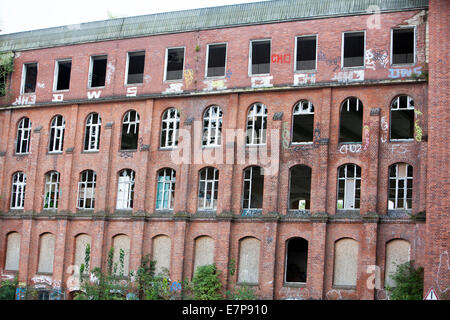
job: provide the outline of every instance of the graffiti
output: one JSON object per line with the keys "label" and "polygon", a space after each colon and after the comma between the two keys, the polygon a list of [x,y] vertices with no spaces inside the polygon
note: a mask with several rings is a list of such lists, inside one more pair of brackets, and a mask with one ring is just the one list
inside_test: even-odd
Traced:
{"label": "graffiti", "polygon": [[403,144],[393,144],[391,145],[390,145],[392,154],[393,153],[404,154],[408,152],[409,152],[408,146]]}
{"label": "graffiti", "polygon": [[366,287],[370,290],[377,289],[381,289],[381,270],[379,266],[375,265],[368,265],[366,269],[366,273],[370,275],[367,279],[366,282]]}
{"label": "graffiti", "polygon": [[230,79],[229,80],[231,79],[232,72],[229,68],[226,72],[226,76],[225,74],[226,79]]}
{"label": "graffiti", "polygon": [[339,56],[335,57],[331,59],[328,59],[323,51],[319,50],[317,60],[320,61],[324,62],[329,66],[331,67],[334,66],[333,71],[334,72],[336,72],[340,67],[339,65],[341,57]]}
{"label": "graffiti", "polygon": [[379,7],[376,5],[370,5],[366,10],[367,14],[372,14],[367,18],[366,23],[368,29],[379,29],[381,28],[380,15],[380,7]]}
{"label": "graffiti", "polygon": [[194,73],[192,69],[185,69],[183,72],[184,76],[184,80],[186,85],[186,88],[190,86],[192,84],[194,76]]}
{"label": "graffiti", "polygon": [[122,158],[133,158],[133,152],[121,151],[119,151],[119,156]]}
{"label": "graffiti", "polygon": [[243,208],[241,216],[242,215],[243,216],[256,216],[261,214],[262,212],[262,210],[260,209],[244,209]]}
{"label": "graffiti", "polygon": [[203,89],[203,91],[222,90],[226,89],[227,88],[225,85],[226,80],[222,79],[218,80],[205,80],[203,81],[204,83],[207,87]]}
{"label": "graffiti", "polygon": [[167,89],[163,92],[162,92],[163,94],[174,93],[180,93],[184,91],[181,89],[183,85],[183,83],[171,83]]}
{"label": "graffiti", "polygon": [[67,267],[66,272],[66,273],[70,274],[67,281],[66,280],[66,285],[69,291],[75,291],[80,289],[80,267],[77,265],[71,265]]}
{"label": "graffiti", "polygon": [[368,69],[376,70],[376,67],[377,63],[383,67],[383,68],[387,68],[386,67],[389,62],[388,54],[387,50],[383,49],[384,50],[377,50],[367,49],[365,55],[365,67]]}
{"label": "graffiti", "polygon": [[[321,143],[325,140],[328,140],[319,138],[321,137],[320,128],[317,126],[314,130],[314,134],[313,143],[310,143],[301,145],[297,145],[288,149],[289,152],[294,153],[299,151],[303,151],[310,150],[318,148]],[[286,144],[283,139],[283,145],[286,149],[289,145],[290,140],[287,140],[287,147],[285,146]]]}
{"label": "graffiti", "polygon": [[343,144],[345,145],[341,145],[340,149],[339,147],[339,151],[341,154],[354,153],[360,153],[362,149],[362,145],[360,144]]}
{"label": "graffiti", "polygon": [[115,71],[115,67],[112,61],[109,61],[107,65],[106,77],[106,81],[108,85],[109,85],[111,81],[112,75],[114,72]]}
{"label": "graffiti", "polygon": [[294,86],[303,85],[310,83],[311,84],[315,84],[316,80],[316,76],[315,73],[304,73],[300,74],[294,74]]}
{"label": "graffiti", "polygon": [[279,290],[279,295],[285,297],[284,299],[287,300],[304,300],[310,298],[310,293],[308,288],[304,287],[297,288],[289,287],[282,287],[280,291]]}
{"label": "graffiti", "polygon": [[26,299],[26,288],[18,287],[17,289],[16,287],[15,299],[18,300],[22,300]]}
{"label": "graffiti", "polygon": [[20,155],[16,156],[16,161],[22,161],[26,159],[26,155]]}
{"label": "graffiti", "polygon": [[420,119],[417,118],[423,114],[420,111],[415,109],[414,111],[416,120],[415,120],[414,124],[415,128],[415,139],[417,142],[421,142],[422,140],[422,129],[420,125],[419,124]]}
{"label": "graffiti", "polygon": [[149,75],[145,75],[144,78],[146,84],[148,84],[151,80],[151,76]]}
{"label": "graffiti", "polygon": [[369,124],[368,122],[364,122],[363,131],[364,139],[364,143],[363,150],[367,150],[370,142],[370,129]]}
{"label": "graffiti", "polygon": [[288,127],[288,123],[286,122],[283,123],[282,132],[282,140],[283,148],[288,149],[290,145],[290,131]]}
{"label": "graffiti", "polygon": [[329,290],[325,295],[326,299],[329,300],[341,300],[343,299],[341,294],[340,290],[336,289],[331,289],[333,290]]}
{"label": "graffiti", "polygon": [[[444,279],[449,279],[449,273],[450,269],[449,256],[447,251],[445,251],[440,254],[438,270],[437,269],[435,281],[436,283],[436,288],[442,293],[448,292],[446,291],[450,289],[450,286],[446,285],[449,283],[443,283],[440,281],[447,281]],[[442,260],[445,259],[445,261]]]}
{"label": "graffiti", "polygon": [[137,87],[129,87],[127,88],[127,92],[126,96],[129,97],[133,97],[137,95]]}
{"label": "graffiti", "polygon": [[3,269],[0,269],[0,280],[7,280],[14,279],[14,275],[7,274],[3,273]]}
{"label": "graffiti", "polygon": [[36,100],[36,95],[32,95],[28,96],[21,96],[17,97],[15,101],[11,104],[14,105],[31,105],[35,104]]}
{"label": "graffiti", "polygon": [[101,94],[101,91],[91,91],[89,92],[88,90],[87,94],[87,98],[90,99],[96,99],[100,98]]}
{"label": "graffiti", "polygon": [[335,74],[332,80],[337,81],[340,83],[344,83],[360,81],[364,81],[364,70],[350,70],[346,71],[341,71]]}
{"label": "graffiti", "polygon": [[268,87],[272,87],[273,85],[271,82],[273,78],[273,76],[263,76],[259,77],[253,77],[251,78],[252,88]]}
{"label": "graffiti", "polygon": [[171,292],[176,291],[180,291],[182,288],[181,283],[177,282],[178,281],[173,281],[170,287],[170,290]]}
{"label": "graffiti", "polygon": [[380,139],[382,143],[383,143],[387,142],[388,128],[388,124],[385,120],[385,119],[384,115],[381,119],[381,129],[382,131]]}
{"label": "graffiti", "polygon": [[53,288],[57,288],[61,287],[61,281],[57,280],[53,280],[51,277],[47,276],[40,275],[32,278],[31,281],[36,288],[41,287],[45,287],[49,286]]}
{"label": "graffiti", "polygon": [[419,67],[411,68],[392,69],[392,68],[389,69],[389,73],[388,77],[392,79],[405,78],[410,77],[414,74],[417,75],[421,75],[422,73],[422,68],[420,65]]}
{"label": "graffiti", "polygon": [[64,95],[62,94],[53,94],[52,102],[62,102],[64,98]]}
{"label": "graffiti", "polygon": [[271,58],[271,62],[273,63],[286,64],[290,64],[291,62],[291,55],[289,54],[272,54]]}

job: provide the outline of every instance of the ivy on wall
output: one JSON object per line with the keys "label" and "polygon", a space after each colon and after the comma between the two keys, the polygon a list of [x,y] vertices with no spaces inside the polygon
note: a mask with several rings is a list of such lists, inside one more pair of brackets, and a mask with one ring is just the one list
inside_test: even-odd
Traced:
{"label": "ivy on wall", "polygon": [[14,53],[12,52],[8,52],[4,53],[0,53],[0,96],[5,96],[7,91],[7,82],[8,76],[13,70],[14,57]]}

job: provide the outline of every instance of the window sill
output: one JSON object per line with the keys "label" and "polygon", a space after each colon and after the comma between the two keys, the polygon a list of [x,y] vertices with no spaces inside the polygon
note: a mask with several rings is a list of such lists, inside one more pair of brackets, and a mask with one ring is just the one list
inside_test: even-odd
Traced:
{"label": "window sill", "polygon": [[360,142],[338,142],[339,145],[352,144],[358,144],[362,145],[362,141]]}
{"label": "window sill", "polygon": [[94,90],[99,89],[103,89],[107,86],[99,86],[97,87],[88,87],[87,90]]}
{"label": "window sill", "polygon": [[212,149],[219,148],[222,146],[220,145],[204,145],[203,144],[202,149]]}
{"label": "window sill", "polygon": [[36,93],[36,91],[32,92],[22,92],[19,94],[27,96],[28,95],[35,95]]}
{"label": "window sill", "polygon": [[63,154],[63,151],[58,151],[50,152],[51,151],[47,152],[47,155],[58,155]]}
{"label": "window sill", "polygon": [[133,153],[139,151],[136,149],[121,149],[117,151],[121,153],[126,152],[131,152]]}
{"label": "window sill", "polygon": [[99,150],[85,150],[81,151],[81,154],[92,154],[99,153]]}
{"label": "window sill", "polygon": [[365,65],[361,65],[363,66],[358,66],[346,67],[342,66],[341,69],[342,70],[364,70],[366,69]]}
{"label": "window sill", "polygon": [[312,141],[308,141],[310,142],[291,142],[292,147],[293,146],[298,145],[307,145],[315,143]]}
{"label": "window sill", "polygon": [[390,139],[389,142],[413,142],[415,141],[414,138],[409,138],[405,139]]}
{"label": "window sill", "polygon": [[312,73],[316,73],[317,71],[317,69],[310,69],[306,70],[294,70],[294,73],[297,74]]}
{"label": "window sill", "polygon": [[237,282],[236,284],[240,286],[250,286],[255,287],[259,286],[259,283],[245,282]]}
{"label": "window sill", "polygon": [[145,84],[142,82],[138,83],[126,83],[125,82],[124,87],[131,87],[138,86],[142,86]]}
{"label": "window sill", "polygon": [[53,275],[53,272],[39,272],[39,270],[36,274],[36,275],[51,276]]}
{"label": "window sill", "polygon": [[161,151],[169,151],[177,149],[177,147],[159,147],[158,150]]}
{"label": "window sill", "polygon": [[26,156],[30,154],[29,152],[27,153],[14,153],[14,156]]}
{"label": "window sill", "polygon": [[249,77],[258,77],[269,76],[272,74],[270,73],[265,73],[263,74],[249,74]]}
{"label": "window sill", "polygon": [[414,63],[410,63],[398,64],[392,64],[389,66],[394,67],[412,67],[416,65],[415,61]]}
{"label": "window sill", "polygon": [[300,288],[305,288],[306,286],[306,282],[284,282],[283,287],[287,287]]}
{"label": "window sill", "polygon": [[[179,78],[181,79],[177,79],[167,80],[168,79],[163,80],[163,83],[171,84],[172,83],[184,83],[184,78]],[[184,69],[183,72],[184,74]]]}
{"label": "window sill", "polygon": [[332,289],[349,290],[356,290],[356,286],[354,285],[334,285],[333,284]]}
{"label": "window sill", "polygon": [[65,93],[69,92],[69,89],[65,89],[61,90],[53,90],[52,93],[54,94],[58,94]]}

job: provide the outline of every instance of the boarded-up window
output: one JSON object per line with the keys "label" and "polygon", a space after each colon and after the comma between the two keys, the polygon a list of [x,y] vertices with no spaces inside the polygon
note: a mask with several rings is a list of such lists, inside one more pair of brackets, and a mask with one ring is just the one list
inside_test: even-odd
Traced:
{"label": "boarded-up window", "polygon": [[19,269],[20,247],[20,234],[16,232],[11,232],[7,237],[6,262],[5,260],[5,270],[18,271]]}
{"label": "boarded-up window", "polygon": [[245,238],[240,241],[239,264],[239,269],[238,282],[243,283],[258,283],[259,277],[259,268],[260,246],[260,242],[258,239],[249,237],[251,238]]}
{"label": "boarded-up window", "polygon": [[391,241],[387,243],[386,248],[386,254],[385,277],[385,286],[394,287],[395,283],[392,278],[392,277],[396,270],[398,265],[402,264],[406,262],[410,261],[410,243],[405,240],[397,239]]}
{"label": "boarded-up window", "polygon": [[334,274],[334,279],[333,284],[337,286],[356,286],[357,273],[358,255],[358,242],[352,239],[347,238],[336,241],[335,246]]}
{"label": "boarded-up window", "polygon": [[55,246],[55,235],[48,233],[46,233],[40,236],[39,251],[39,256],[38,273],[53,273],[53,266]]}
{"label": "boarded-up window", "polygon": [[157,274],[164,274],[165,269],[170,270],[171,245],[171,241],[169,237],[164,235],[158,235],[153,240],[153,255],[152,260],[156,261],[155,272]]}
{"label": "boarded-up window", "polygon": [[86,247],[87,245],[91,246],[91,238],[89,235],[85,234],[81,234],[76,237],[75,244],[75,257],[74,266],[75,264],[78,271],[80,267],[80,266],[85,264],[85,259]]}
{"label": "boarded-up window", "polygon": [[[128,236],[126,235],[118,235],[113,238],[114,255],[113,256],[113,264],[117,264],[116,275],[120,275],[122,271],[124,276],[127,276],[129,268],[130,246],[130,241]],[[121,268],[120,257],[120,253],[121,249],[124,251],[123,268],[122,270]]]}
{"label": "boarded-up window", "polygon": [[194,274],[197,267],[205,265],[214,264],[214,241],[211,237],[205,236],[201,236],[195,240],[195,247],[194,270]]}

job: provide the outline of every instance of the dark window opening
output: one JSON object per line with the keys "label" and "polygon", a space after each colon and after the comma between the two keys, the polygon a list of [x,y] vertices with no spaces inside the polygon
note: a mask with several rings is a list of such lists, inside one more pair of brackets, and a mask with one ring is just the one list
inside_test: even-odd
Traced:
{"label": "dark window opening", "polygon": [[37,65],[38,64],[35,63],[31,64],[25,64],[25,70],[24,89],[23,87],[24,93],[34,93],[36,88],[37,76]]}
{"label": "dark window opening", "polygon": [[243,209],[261,209],[263,202],[263,197],[264,177],[261,171],[261,167],[249,167],[244,172],[244,190],[243,205]]}
{"label": "dark window opening", "polygon": [[143,83],[144,70],[145,60],[145,53],[144,51],[142,52],[138,52],[128,53],[128,69],[127,84],[134,84]]}
{"label": "dark window opening", "polygon": [[123,120],[122,133],[121,146],[121,150],[137,150],[138,144],[139,122],[139,114],[134,110],[126,113]]}
{"label": "dark window opening", "polygon": [[56,90],[68,90],[69,88],[70,83],[71,67],[72,62],[70,61],[59,61],[57,67],[57,83]]}
{"label": "dark window opening", "polygon": [[344,67],[351,67],[364,66],[364,32],[358,32],[354,33],[344,33]]}
{"label": "dark window opening", "polygon": [[316,36],[312,36],[308,37],[297,37],[297,47],[296,66],[296,70],[312,70],[316,69]]}
{"label": "dark window opening", "polygon": [[363,111],[363,104],[359,99],[355,98],[349,98],[342,104],[340,118],[339,143],[352,142],[362,142]]}
{"label": "dark window opening", "polygon": [[166,76],[166,80],[178,80],[183,78],[184,56],[184,48],[177,48],[173,49],[168,49],[167,54],[167,63]]}
{"label": "dark window opening", "polygon": [[414,136],[414,101],[408,96],[400,96],[395,99],[392,104],[391,111],[391,139],[395,140],[398,139],[412,139]]}
{"label": "dark window opening", "polygon": [[307,101],[301,101],[294,107],[293,118],[293,128],[292,143],[313,142],[313,136],[314,114],[314,108],[311,102]]}
{"label": "dark window opening", "polygon": [[251,68],[252,74],[266,74],[270,73],[270,61],[271,45],[270,41],[254,41],[250,44],[252,45]]}
{"label": "dark window opening", "polygon": [[107,63],[107,56],[100,56],[96,57],[92,57],[92,66],[91,83],[90,87],[101,87],[105,86],[106,73]]}
{"label": "dark window opening", "polygon": [[9,73],[6,72],[5,67],[0,65],[0,96],[6,96],[7,84]]}
{"label": "dark window opening", "polygon": [[393,52],[392,57],[392,64],[407,64],[414,63],[414,30],[412,27],[407,29],[403,29],[393,30],[393,41],[392,48]]}
{"label": "dark window opening", "polygon": [[208,45],[208,60],[207,73],[207,77],[221,76],[225,76],[226,53],[226,44],[221,44],[217,45]]}
{"label": "dark window opening", "polygon": [[290,172],[290,188],[289,205],[289,209],[296,210],[309,210],[310,208],[311,179],[311,168],[306,166],[300,165],[292,168]]}
{"label": "dark window opening", "polygon": [[50,292],[47,290],[39,290],[38,293],[38,300],[50,300]]}
{"label": "dark window opening", "polygon": [[288,240],[287,245],[286,275],[285,282],[297,282],[306,283],[307,275],[307,265],[308,245],[308,241],[302,238],[296,238]]}

